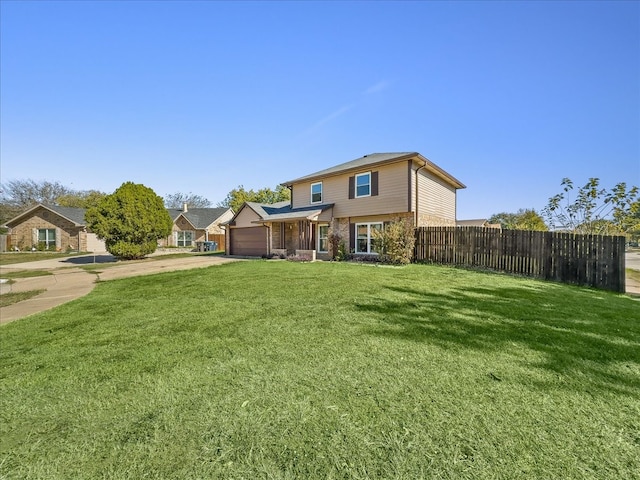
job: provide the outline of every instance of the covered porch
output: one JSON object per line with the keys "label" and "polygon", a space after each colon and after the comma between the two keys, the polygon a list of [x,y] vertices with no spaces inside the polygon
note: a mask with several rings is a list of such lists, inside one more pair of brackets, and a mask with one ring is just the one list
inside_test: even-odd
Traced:
{"label": "covered porch", "polygon": [[264,207],[268,214],[264,219],[255,222],[267,227],[268,233],[268,250],[270,255],[289,256],[294,255],[306,257],[312,259],[330,259],[328,236],[332,205],[324,205],[319,207],[296,209],[289,209],[270,212],[268,207]]}
{"label": "covered porch", "polygon": [[329,259],[329,255],[328,234],[329,226],[328,222],[305,220],[293,220],[278,222],[272,222],[268,225],[270,232],[270,250],[271,254],[282,256],[287,256],[294,255],[311,258],[311,260],[322,259]]}

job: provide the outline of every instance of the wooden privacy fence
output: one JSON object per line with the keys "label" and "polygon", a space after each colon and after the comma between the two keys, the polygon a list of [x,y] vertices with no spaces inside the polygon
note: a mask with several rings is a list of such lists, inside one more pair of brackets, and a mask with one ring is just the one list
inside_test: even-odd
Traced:
{"label": "wooden privacy fence", "polygon": [[625,237],[517,230],[505,230],[477,227],[421,227],[416,230],[415,261],[484,268],[548,280],[583,285],[625,293]]}

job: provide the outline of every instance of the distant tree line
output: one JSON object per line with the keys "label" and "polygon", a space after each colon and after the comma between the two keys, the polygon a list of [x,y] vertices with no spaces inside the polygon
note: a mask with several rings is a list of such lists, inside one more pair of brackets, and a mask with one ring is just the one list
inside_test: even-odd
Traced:
{"label": "distant tree line", "polygon": [[[558,230],[578,233],[626,235],[637,240],[640,235],[640,193],[637,186],[628,187],[623,181],[609,190],[601,187],[599,178],[592,178],[583,186],[574,191],[574,184],[568,177],[561,181],[562,192],[550,198],[540,213],[532,209],[519,209],[516,213],[503,212],[492,215],[489,219],[489,223],[498,223],[505,229],[538,230]],[[0,184],[0,226],[30,207],[39,203],[69,207],[90,208],[97,206],[108,194],[95,190],[74,190],[58,182],[40,181],[29,180],[13,180]],[[270,203],[290,200],[290,190],[281,184],[272,189],[267,187],[255,190],[240,185],[230,191],[217,206],[230,208],[236,213],[245,202]],[[162,198],[164,208],[182,208],[185,203],[192,208],[202,208],[211,206],[210,200],[196,194],[175,192]]]}

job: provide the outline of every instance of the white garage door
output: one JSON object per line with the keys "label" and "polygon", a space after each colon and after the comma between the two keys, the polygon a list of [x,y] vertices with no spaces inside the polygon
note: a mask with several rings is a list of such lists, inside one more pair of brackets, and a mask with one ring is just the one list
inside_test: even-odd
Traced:
{"label": "white garage door", "polygon": [[86,236],[87,244],[87,252],[106,252],[106,249],[104,241],[97,238],[96,234],[91,233],[87,233],[87,238]]}

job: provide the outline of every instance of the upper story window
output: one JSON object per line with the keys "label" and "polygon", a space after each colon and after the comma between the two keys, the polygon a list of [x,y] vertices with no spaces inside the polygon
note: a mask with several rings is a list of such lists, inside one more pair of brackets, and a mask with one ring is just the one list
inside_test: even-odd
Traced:
{"label": "upper story window", "polygon": [[360,174],[355,175],[355,198],[362,197],[371,196],[371,172]]}
{"label": "upper story window", "polygon": [[321,203],[322,201],[322,182],[317,182],[319,183],[315,183],[311,184],[311,203]]}

